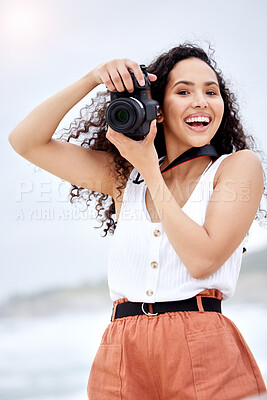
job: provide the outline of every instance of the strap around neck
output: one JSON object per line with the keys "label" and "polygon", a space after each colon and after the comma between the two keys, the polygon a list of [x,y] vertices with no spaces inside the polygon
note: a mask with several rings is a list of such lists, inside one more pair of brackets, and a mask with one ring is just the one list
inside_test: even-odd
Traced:
{"label": "strap around neck", "polygon": [[173,161],[162,171],[160,172],[162,173],[166,172],[182,163],[183,163],[192,159],[197,158],[202,156],[206,156],[219,157],[219,156],[214,146],[208,144],[201,147],[193,147],[183,153],[179,156]]}
{"label": "strap around neck", "polygon": [[[188,150],[180,155],[165,168],[161,173],[164,173],[184,162],[188,161],[192,159],[204,156],[210,156],[218,158],[219,156],[214,146],[208,144],[201,147],[193,147]],[[140,175],[139,171],[133,183],[138,184],[139,184],[145,181],[143,179],[139,179]]]}

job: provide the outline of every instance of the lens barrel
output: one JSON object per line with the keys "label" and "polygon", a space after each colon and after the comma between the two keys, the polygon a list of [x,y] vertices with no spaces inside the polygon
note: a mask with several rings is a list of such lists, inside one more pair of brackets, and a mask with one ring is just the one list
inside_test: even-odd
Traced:
{"label": "lens barrel", "polygon": [[145,110],[143,104],[138,100],[132,97],[130,98],[120,98],[112,101],[108,107],[106,115],[108,125],[114,130],[123,133],[127,133],[132,132],[138,129],[143,123],[145,119]]}

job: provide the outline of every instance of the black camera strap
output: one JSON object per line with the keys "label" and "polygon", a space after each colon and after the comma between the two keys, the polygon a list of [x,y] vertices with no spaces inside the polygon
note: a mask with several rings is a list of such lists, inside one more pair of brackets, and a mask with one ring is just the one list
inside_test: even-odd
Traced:
{"label": "black camera strap", "polygon": [[[161,173],[164,173],[177,166],[192,159],[193,159],[204,156],[209,156],[218,158],[219,156],[214,146],[208,144],[201,147],[193,147],[188,150],[180,155],[165,168]],[[140,173],[138,173],[133,183],[138,184],[142,183],[145,180],[141,179],[139,181],[140,175]]]}
{"label": "black camera strap", "polygon": [[216,150],[213,145],[208,144],[201,147],[193,147],[183,153],[179,156],[172,162],[162,171],[160,172],[162,173],[166,172],[180,164],[188,161],[192,159],[204,156],[208,156],[219,157],[219,156]]}

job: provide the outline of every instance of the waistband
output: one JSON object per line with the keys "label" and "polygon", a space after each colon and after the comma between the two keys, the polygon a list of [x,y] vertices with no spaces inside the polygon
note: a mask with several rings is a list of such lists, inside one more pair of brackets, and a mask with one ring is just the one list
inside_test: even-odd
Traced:
{"label": "waistband", "polygon": [[195,296],[191,298],[183,300],[166,302],[147,303],[135,302],[131,302],[126,298],[120,299],[114,302],[112,311],[111,322],[118,318],[145,314],[150,317],[169,312],[185,311],[214,312],[222,313],[221,308],[222,293],[216,289],[206,289]]}

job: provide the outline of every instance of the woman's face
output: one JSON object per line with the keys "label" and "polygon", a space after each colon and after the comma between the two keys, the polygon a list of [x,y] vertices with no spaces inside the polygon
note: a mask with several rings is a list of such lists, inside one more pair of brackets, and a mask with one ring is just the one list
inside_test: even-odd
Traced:
{"label": "woman's face", "polygon": [[192,147],[199,147],[209,143],[219,128],[224,112],[224,104],[220,93],[218,81],[215,72],[204,62],[197,58],[189,58],[176,64],[169,74],[169,80],[165,92],[162,114],[163,114],[163,125],[166,145],[170,139],[172,144],[177,143],[180,149]]}

